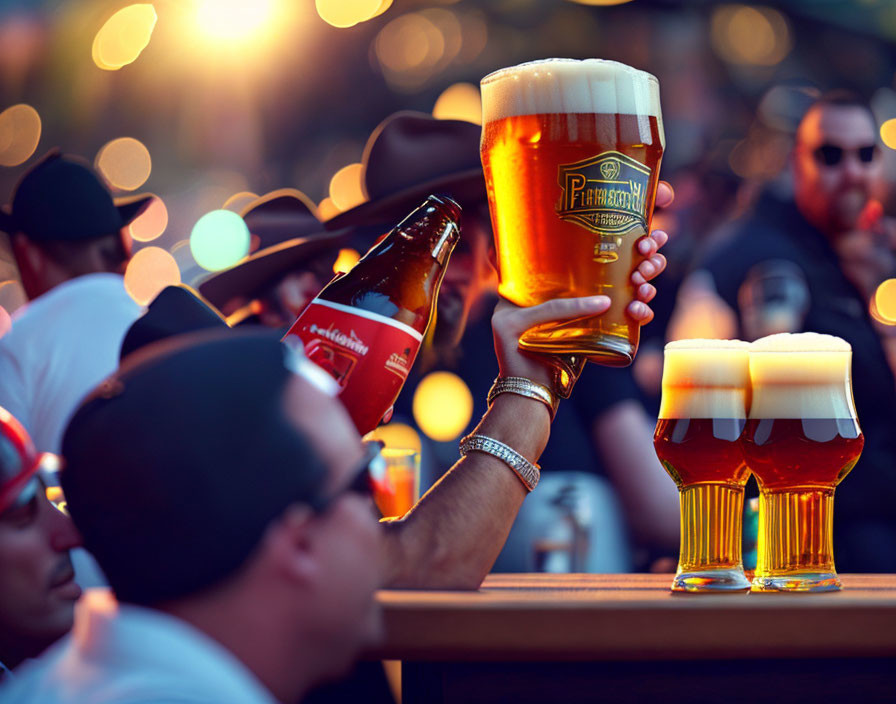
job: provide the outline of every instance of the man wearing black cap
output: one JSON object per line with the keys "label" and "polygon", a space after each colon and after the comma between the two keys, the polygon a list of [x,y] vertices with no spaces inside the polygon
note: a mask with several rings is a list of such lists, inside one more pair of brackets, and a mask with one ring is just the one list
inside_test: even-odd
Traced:
{"label": "man wearing black cap", "polygon": [[122,337],[141,310],[125,291],[121,274],[128,258],[121,231],[148,206],[152,196],[137,196],[116,202],[92,168],[83,160],[53,151],[27,172],[17,186],[9,209],[0,209],[0,230],[7,231],[30,304],[15,313],[12,329],[0,342],[0,406],[6,407],[27,428],[39,450],[58,452],[63,427],[76,405],[88,391],[115,368]]}
{"label": "man wearing black cap", "polygon": [[554,405],[549,391],[554,368],[518,351],[519,334],[537,324],[603,313],[610,299],[599,297],[557,300],[522,310],[503,302],[494,315],[495,347],[502,376],[517,384],[495,395],[491,407],[462,449],[465,455],[404,519],[379,526],[367,491],[378,467],[376,446],[364,446],[346,412],[310,363],[268,331],[209,330],[162,340],[130,354],[117,373],[101,384],[75,414],[65,433],[63,485],[72,517],[106,575],[118,601],[92,596],[80,605],[73,632],[35,663],[21,670],[11,687],[0,693],[5,702],[241,702],[298,701],[311,686],[343,671],[361,645],[377,635],[378,617],[371,595],[379,585],[475,589],[491,567],[525,496],[538,482],[537,458],[547,442]]}
{"label": "man wearing black cap", "polygon": [[0,407],[0,681],[8,669],[15,667],[28,658],[33,658],[69,631],[72,625],[75,600],[80,596],[80,589],[73,579],[74,573],[69,551],[80,545],[80,536],[67,516],[49,502],[38,474],[42,461],[22,426]]}

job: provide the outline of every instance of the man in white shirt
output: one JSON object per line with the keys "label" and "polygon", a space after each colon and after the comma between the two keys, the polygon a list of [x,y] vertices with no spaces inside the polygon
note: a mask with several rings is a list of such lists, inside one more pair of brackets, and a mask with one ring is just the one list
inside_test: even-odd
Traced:
{"label": "man in white shirt", "polygon": [[9,210],[0,209],[0,229],[8,233],[24,287],[31,302],[14,313],[11,330],[0,340],[0,403],[27,428],[39,451],[58,452],[64,426],[83,396],[116,368],[122,337],[142,310],[126,293],[121,274],[129,257],[121,231],[147,207],[153,196],[143,195],[116,201],[86,161],[53,151],[27,172],[16,187]]}

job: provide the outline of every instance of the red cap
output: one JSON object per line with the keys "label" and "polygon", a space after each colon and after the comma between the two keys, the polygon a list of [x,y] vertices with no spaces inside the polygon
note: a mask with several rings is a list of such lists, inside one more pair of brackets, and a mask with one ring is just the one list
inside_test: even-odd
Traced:
{"label": "red cap", "polygon": [[38,470],[40,465],[40,457],[37,453],[31,440],[24,428],[10,413],[0,406],[0,514],[11,506],[19,494]]}

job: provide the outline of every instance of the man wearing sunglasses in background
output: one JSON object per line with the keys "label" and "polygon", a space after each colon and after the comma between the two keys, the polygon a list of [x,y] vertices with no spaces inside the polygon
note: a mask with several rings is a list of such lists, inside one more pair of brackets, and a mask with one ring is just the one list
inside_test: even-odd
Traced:
{"label": "man wearing sunglasses in background", "polygon": [[885,349],[887,331],[872,321],[868,308],[878,284],[896,274],[896,235],[892,219],[883,212],[882,148],[878,144],[878,128],[869,106],[847,93],[831,93],[813,103],[799,123],[790,160],[793,199],[785,202],[767,190],[750,213],[730,226],[699,266],[711,274],[720,298],[737,313],[741,336],[750,340],[777,332],[813,331],[841,336],[852,345],[854,397],[866,444],[858,464],[838,491],[834,535],[837,566],[843,572],[895,572],[896,568],[896,435],[891,430],[896,411],[896,382]]}
{"label": "man wearing sunglasses in background", "polygon": [[76,583],[69,551],[80,545],[80,538],[70,519],[48,500],[39,473],[41,459],[24,429],[8,412],[0,407],[0,682],[8,670],[35,656],[71,629],[75,602],[82,592]]}

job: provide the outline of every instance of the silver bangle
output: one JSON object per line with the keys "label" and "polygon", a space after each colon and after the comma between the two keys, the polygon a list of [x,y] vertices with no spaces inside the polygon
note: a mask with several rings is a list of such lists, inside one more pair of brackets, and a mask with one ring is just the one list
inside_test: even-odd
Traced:
{"label": "silver bangle", "polygon": [[511,393],[540,401],[547,406],[552,421],[554,418],[560,399],[547,387],[523,377],[497,377],[487,396],[487,402],[490,407],[497,396],[503,393]]}
{"label": "silver bangle", "polygon": [[517,476],[530,493],[537,485],[540,478],[540,467],[536,464],[531,462],[511,447],[490,437],[478,434],[472,434],[460,440],[460,452],[463,457],[472,451],[479,451],[493,456],[505,463]]}

